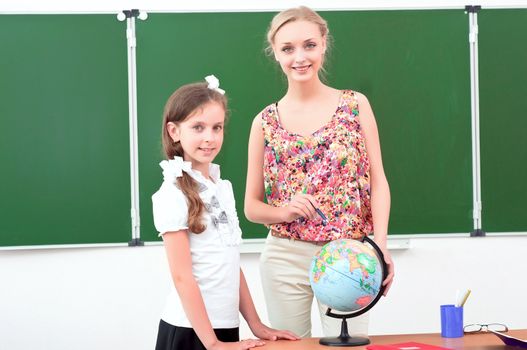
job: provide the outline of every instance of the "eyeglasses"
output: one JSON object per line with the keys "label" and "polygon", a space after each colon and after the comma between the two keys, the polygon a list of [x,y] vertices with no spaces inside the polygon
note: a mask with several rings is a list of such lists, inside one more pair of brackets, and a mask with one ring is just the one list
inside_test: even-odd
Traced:
{"label": "eyeglasses", "polygon": [[471,324],[464,326],[463,330],[465,334],[493,331],[502,332],[506,332],[508,331],[508,327],[506,325],[498,323],[493,323],[489,324]]}

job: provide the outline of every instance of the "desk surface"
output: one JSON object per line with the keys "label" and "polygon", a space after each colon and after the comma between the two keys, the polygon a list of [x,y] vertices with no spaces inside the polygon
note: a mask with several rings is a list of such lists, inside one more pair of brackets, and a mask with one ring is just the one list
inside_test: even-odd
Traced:
{"label": "desk surface", "polygon": [[[492,350],[519,349],[506,346],[497,336],[491,333],[480,333],[478,334],[466,335],[460,338],[443,338],[438,334],[417,334],[395,335],[370,336],[371,344],[389,344],[413,341],[440,346],[457,350]],[[267,341],[265,346],[254,349],[269,350],[313,350],[344,349],[341,347],[333,347],[323,346],[318,343],[319,338],[308,338],[297,341]],[[527,339],[527,329],[525,330],[511,330],[505,334],[521,339]],[[365,350],[366,346],[359,346],[355,347],[348,347],[348,349],[359,350]]]}

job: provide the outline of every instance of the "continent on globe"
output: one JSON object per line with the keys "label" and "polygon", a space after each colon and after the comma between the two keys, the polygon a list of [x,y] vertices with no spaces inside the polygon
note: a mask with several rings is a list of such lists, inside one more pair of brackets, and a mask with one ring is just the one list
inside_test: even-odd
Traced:
{"label": "continent on globe", "polygon": [[360,241],[348,239],[341,239],[327,243],[313,259],[310,272],[310,279],[313,290],[318,300],[333,309],[341,311],[358,311],[370,305],[376,298],[380,291],[383,278],[383,266],[374,249]]}

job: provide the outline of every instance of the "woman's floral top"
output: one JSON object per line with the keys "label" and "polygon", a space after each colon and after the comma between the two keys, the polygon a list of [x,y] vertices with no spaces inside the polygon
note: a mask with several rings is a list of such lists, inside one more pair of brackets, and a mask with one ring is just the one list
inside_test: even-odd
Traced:
{"label": "woman's floral top", "polygon": [[267,204],[278,207],[285,206],[296,193],[301,192],[313,195],[321,206],[319,208],[327,218],[326,225],[319,216],[314,220],[307,220],[300,218],[292,222],[268,225],[271,230],[277,232],[280,236],[309,241],[325,241],[343,238],[360,238],[373,232],[373,226],[370,201],[369,162],[358,116],[358,103],[355,93],[349,89],[342,92],[337,110],[329,122],[311,135],[305,136],[289,132],[281,126],[276,104],[269,105],[261,114],[265,145],[264,156],[264,182]]}

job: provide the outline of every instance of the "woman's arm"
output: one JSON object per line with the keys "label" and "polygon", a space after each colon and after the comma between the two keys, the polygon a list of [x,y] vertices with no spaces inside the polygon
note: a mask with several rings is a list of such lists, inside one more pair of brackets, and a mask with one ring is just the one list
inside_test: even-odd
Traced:
{"label": "woman's arm", "polygon": [[301,339],[290,331],[281,331],[273,329],[264,325],[261,321],[254,306],[252,298],[242,270],[240,268],[240,312],[246,321],[254,335],[260,339],[273,340],[281,339],[296,340]]}
{"label": "woman's arm", "polygon": [[359,105],[359,118],[365,140],[366,148],[370,164],[370,175],[371,201],[374,231],[374,239],[383,252],[388,268],[388,275],[383,284],[385,287],[384,295],[387,295],[392,283],[394,275],[394,265],[387,247],[388,224],[390,208],[390,193],[389,186],[384,171],[382,160],[380,144],[377,126],[374,115],[368,100],[363,94],[357,93]]}
{"label": "woman's arm", "polygon": [[260,115],[257,115],[253,121],[250,133],[248,149],[248,162],[245,197],[244,204],[244,212],[247,219],[255,223],[270,224],[286,222],[290,222],[302,216],[307,219],[313,219],[317,216],[313,206],[318,206],[317,202],[311,195],[299,193],[295,195],[287,206],[283,207],[276,207],[269,205],[264,202],[264,140]]}

